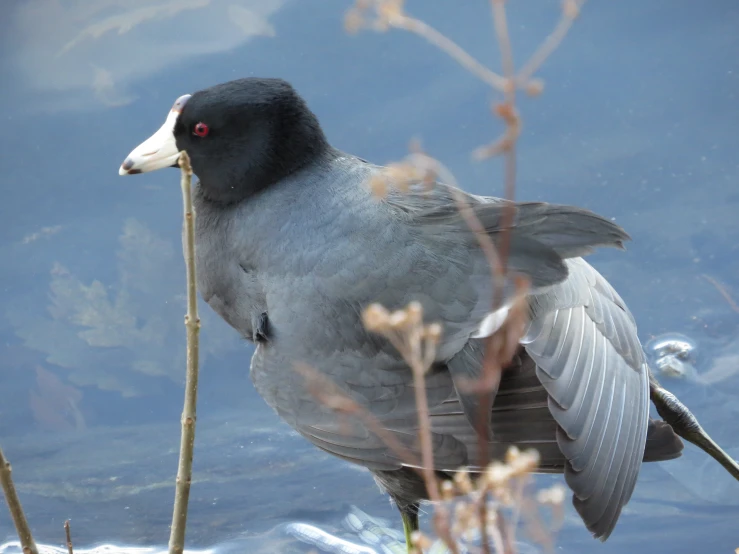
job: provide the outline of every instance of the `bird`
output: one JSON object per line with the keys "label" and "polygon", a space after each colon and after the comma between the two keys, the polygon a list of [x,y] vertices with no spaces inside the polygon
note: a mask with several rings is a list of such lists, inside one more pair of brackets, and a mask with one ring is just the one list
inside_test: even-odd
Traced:
{"label": "bird", "polygon": [[[161,128],[129,153],[119,168],[120,176],[178,166],[181,151],[186,151],[197,179],[194,189],[196,283],[203,300],[246,340],[256,344],[249,373],[257,392],[284,421],[321,450],[369,470],[400,511],[407,540],[418,529],[419,505],[429,496],[421,476],[370,426],[357,417],[348,424],[314,394],[296,364],[309,366],[375,419],[384,431],[420,458],[413,372],[392,342],[365,327],[362,316],[369,306],[378,305],[394,311],[412,304],[422,309],[424,320],[437,322],[441,331],[425,381],[435,474],[447,479],[462,467],[480,473],[479,456],[502,459],[509,447],[535,448],[539,455],[538,472],[564,474],[576,510],[592,535],[604,542],[612,533],[635,488],[642,463],[670,460],[681,456],[684,437],[707,451],[739,479],[739,466],[713,443],[686,407],[658,383],[648,365],[632,313],[614,287],[583,257],[600,247],[622,248],[629,235],[613,221],[584,208],[543,202],[520,202],[470,194],[439,179],[423,186],[391,187],[379,196],[370,183],[388,169],[332,146],[308,103],[289,82],[279,78],[247,77],[219,84],[176,98]],[[489,405],[463,388],[464,380],[481,376],[487,339],[499,328],[516,295],[515,278],[525,278],[527,322]],[[507,241],[506,277],[498,303],[490,262],[457,202],[461,196],[495,248]],[[650,398],[662,418],[650,417]]]}

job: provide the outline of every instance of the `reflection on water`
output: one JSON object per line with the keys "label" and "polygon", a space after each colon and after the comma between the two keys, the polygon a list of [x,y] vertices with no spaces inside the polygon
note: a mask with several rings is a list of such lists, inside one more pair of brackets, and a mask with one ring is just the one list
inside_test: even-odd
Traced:
{"label": "reflection on water", "polygon": [[[174,245],[151,231],[147,226],[134,219],[128,219],[124,224],[115,256],[117,263],[117,273],[114,281],[106,283],[96,279],[85,283],[70,269],[57,262],[51,268],[47,305],[34,310],[25,302],[11,302],[7,316],[25,347],[42,352],[47,363],[67,370],[67,379],[75,386],[92,386],[101,390],[118,392],[125,398],[151,393],[151,377],[163,377],[182,382],[185,351],[177,347],[182,341],[182,315],[184,300],[180,275],[172,273],[176,255]],[[209,356],[215,353],[223,354],[239,346],[235,333],[213,333],[211,323],[216,317],[209,309],[204,309],[201,360],[204,365],[209,364]],[[55,380],[57,394],[69,397],[72,389],[44,370],[47,393]],[[67,404],[78,400],[58,400],[67,410]]]}
{"label": "reflection on water", "polygon": [[[168,535],[178,448],[184,360],[184,280],[179,236],[181,221],[178,178],[174,170],[124,185],[116,173],[120,160],[180,94],[245,75],[281,76],[294,82],[315,109],[335,145],[379,163],[401,158],[411,137],[420,135],[429,151],[450,165],[464,187],[473,192],[500,194],[498,162],[470,164],[470,151],[499,131],[487,116],[488,91],[454,63],[423,42],[399,33],[346,36],[341,27],[346,0],[101,0],[6,0],[0,7],[0,116],[3,122],[0,222],[0,441],[12,463],[21,498],[39,542],[61,547],[64,519],[70,519],[79,548],[107,543],[111,554],[141,546],[141,554],[162,550]],[[589,3],[562,48],[544,67],[545,93],[534,101],[522,100],[523,130],[518,198],[580,204],[615,218],[634,237],[626,252],[596,253],[592,262],[614,285],[635,314],[643,341],[666,333],[687,335],[700,356],[661,380],[690,407],[713,437],[739,458],[739,317],[728,298],[739,301],[739,166],[738,58],[725,53],[739,51],[739,6],[734,2],[697,3],[686,0],[657,0],[649,4]],[[252,389],[248,376],[250,349],[207,306],[203,306],[202,373],[188,546],[202,551],[307,552],[313,547],[288,533],[297,523],[363,547],[373,547],[343,524],[351,505],[398,528],[398,516],[367,473],[315,450],[281,423]],[[729,552],[739,545],[739,488],[714,461],[688,444],[681,459],[644,467],[635,493],[612,537],[603,546],[592,541],[572,509],[559,541],[564,552]],[[408,10],[434,24],[484,61],[496,60],[487,2],[407,1]],[[514,46],[523,59],[551,28],[560,2],[508,2]],[[13,536],[11,525],[0,509],[0,542]]]}
{"label": "reflection on water", "polygon": [[270,37],[275,35],[275,29],[268,19],[284,5],[285,0],[234,0],[227,2],[208,0],[103,0],[92,3],[84,1],[28,0],[8,11],[10,27],[7,40],[13,40],[12,65],[15,75],[25,93],[34,96],[34,109],[48,111],[88,109],[125,106],[139,98],[131,89],[135,81],[171,65],[181,63],[194,56],[227,51],[255,37]]}

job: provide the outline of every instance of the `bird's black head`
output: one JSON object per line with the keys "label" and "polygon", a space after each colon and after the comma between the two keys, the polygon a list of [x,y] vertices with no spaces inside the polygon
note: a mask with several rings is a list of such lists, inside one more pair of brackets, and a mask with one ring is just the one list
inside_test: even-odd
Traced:
{"label": "bird's black head", "polygon": [[134,150],[122,164],[119,174],[133,174],[176,165],[179,151],[187,151],[205,197],[218,203],[231,203],[241,201],[286,177],[316,160],[330,149],[316,117],[290,84],[281,79],[245,78],[217,85],[180,98],[175,102],[165,123],[160,130]]}

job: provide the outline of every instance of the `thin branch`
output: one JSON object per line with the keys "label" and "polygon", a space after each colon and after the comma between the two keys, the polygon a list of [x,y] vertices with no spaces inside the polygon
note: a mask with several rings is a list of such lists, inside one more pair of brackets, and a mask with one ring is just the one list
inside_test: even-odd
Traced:
{"label": "thin branch", "polygon": [[73,554],[73,545],[71,537],[71,532],[69,519],[64,522],[64,527],[65,531],[68,554]]}
{"label": "thin branch", "polygon": [[414,385],[414,391],[419,427],[419,440],[421,448],[422,466],[424,477],[431,501],[439,502],[440,498],[439,487],[434,470],[434,459],[428,400],[426,392],[425,375],[428,368],[424,366],[420,351],[420,328],[411,329],[410,345],[411,351],[406,361],[411,367]]}
{"label": "thin branch", "polygon": [[38,554],[38,550],[34,540],[13,482],[12,477],[12,468],[10,463],[5,457],[0,447],[0,480],[7,504],[17,532],[21,545],[24,554]]}
{"label": "thin branch", "polygon": [[175,497],[169,547],[169,554],[183,554],[184,546],[191,481],[196,419],[196,410],[199,364],[199,340],[200,320],[198,315],[197,302],[194,233],[194,212],[192,204],[192,193],[191,184],[192,170],[189,157],[184,150],[180,155],[181,179],[185,240],[185,258],[187,289],[187,313],[185,317],[187,340],[187,366],[184,407],[181,420],[182,428]]}
{"label": "thin branch", "polygon": [[569,31],[574,21],[578,16],[585,0],[564,0],[562,8],[562,15],[557,25],[554,30],[538,48],[517,74],[516,79],[520,86],[525,86],[532,76],[561,43]]}
{"label": "thin branch", "polygon": [[[419,409],[419,437],[422,447],[422,458],[420,462],[377,418],[342,391],[333,381],[312,367],[302,363],[295,363],[293,369],[304,377],[308,386],[308,391],[324,405],[336,411],[357,416],[407,467],[416,471],[423,480],[432,501],[440,500],[438,481],[434,473],[433,452],[430,447],[431,433],[429,425],[428,406],[424,381],[421,373],[421,386],[416,385],[416,399],[418,404],[420,391],[420,404],[425,406],[425,420],[421,416],[423,408]],[[458,549],[450,531],[448,512],[443,506],[437,506],[434,513],[434,522],[438,534],[453,554],[458,554]],[[391,340],[404,358],[409,352],[404,346],[395,341]],[[411,365],[416,384],[416,370]],[[424,457],[430,454],[430,464]],[[424,448],[424,442],[428,440],[428,445]],[[414,364],[417,369],[418,364]]]}
{"label": "thin branch", "polygon": [[475,236],[491,268],[492,274],[499,277],[503,277],[504,273],[494,242],[477,217],[467,201],[466,197],[453,174],[444,164],[420,150],[418,146],[414,144],[414,151],[405,158],[410,165],[421,170],[424,176],[433,176],[437,180],[449,186],[460,214],[464,218],[466,223]]}
{"label": "thin branch", "polygon": [[342,391],[338,387],[333,381],[314,368],[304,363],[297,363],[292,366],[306,380],[309,393],[325,406],[338,412],[356,416],[394,453],[403,464],[415,470],[422,477],[420,462],[405,445],[400,442],[390,431],[383,426],[377,418]]}
{"label": "thin branch", "polygon": [[505,0],[491,0],[495,34],[499,45],[504,76],[504,80],[507,85],[503,91],[509,101],[513,101],[512,95],[515,91],[512,78],[514,74],[515,67],[508,29],[505,7]]}
{"label": "thin branch", "polygon": [[456,43],[429,25],[422,21],[403,14],[397,14],[388,18],[388,24],[399,29],[403,29],[423,37],[449,55],[473,74],[493,88],[502,92],[508,87],[506,79],[488,68],[472,56]]}

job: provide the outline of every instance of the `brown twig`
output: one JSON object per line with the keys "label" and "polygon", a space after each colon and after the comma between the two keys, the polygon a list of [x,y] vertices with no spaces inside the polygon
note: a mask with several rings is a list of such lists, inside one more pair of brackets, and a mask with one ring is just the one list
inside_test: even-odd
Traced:
{"label": "brown twig", "polygon": [[395,454],[402,463],[418,472],[422,476],[420,460],[415,457],[408,448],[404,445],[369,412],[346,394],[330,379],[314,368],[304,363],[294,363],[293,368],[306,380],[308,391],[312,395],[325,406],[338,412],[356,416]]}
{"label": "brown twig", "polygon": [[[453,554],[457,554],[457,547],[451,533],[448,509],[439,503],[441,499],[439,483],[435,473],[431,424],[425,380],[425,375],[433,363],[435,358],[437,345],[441,335],[441,327],[437,325],[433,326],[424,326],[422,304],[413,301],[405,309],[386,316],[390,326],[383,331],[382,327],[373,329],[385,335],[399,352],[412,371],[418,426],[418,435],[421,448],[421,472],[430,500],[437,504],[433,516],[434,529]],[[398,324],[392,324],[395,319]]]}
{"label": "brown twig", "polygon": [[189,157],[183,150],[178,161],[181,168],[181,183],[183,199],[183,208],[185,243],[185,256],[187,295],[187,312],[185,319],[187,338],[187,365],[184,406],[181,419],[182,429],[173,514],[169,545],[169,554],[182,554],[184,550],[188,506],[192,475],[192,466],[195,435],[197,394],[199,365],[199,342],[200,320],[198,315],[197,302],[194,233],[194,212],[192,204],[192,191],[191,186],[192,170]]}
{"label": "brown twig", "polygon": [[531,79],[533,75],[561,43],[569,31],[576,18],[578,17],[585,0],[564,0],[562,7],[562,15],[557,25],[554,30],[539,47],[518,73],[516,79],[519,84],[524,87]]}
{"label": "brown twig", "polygon": [[70,520],[65,520],[64,525],[68,554],[73,554],[73,545],[71,537]]}
{"label": "brown twig", "polygon": [[422,21],[403,14],[399,14],[393,17],[389,18],[388,22],[391,26],[411,32],[420,36],[439,48],[450,56],[481,80],[493,88],[502,92],[509,86],[506,79],[488,68],[472,56],[456,43],[429,25]]}
{"label": "brown twig", "polygon": [[[433,458],[430,466],[420,460],[387,429],[383,426],[377,418],[342,391],[333,381],[314,368],[302,363],[296,363],[293,367],[306,381],[309,392],[325,406],[338,412],[356,416],[399,458],[404,465],[412,469],[423,479],[430,497],[434,494],[438,501],[438,481],[433,472]],[[448,516],[443,509],[437,509],[434,514],[435,522],[440,528],[437,532],[453,554],[458,554],[458,550],[451,534],[448,523]],[[428,415],[425,421],[424,431],[419,431],[419,435],[427,432],[430,440],[430,429],[428,425]],[[431,475],[426,471],[427,467],[431,467]],[[425,386],[421,394],[425,396]]]}
{"label": "brown twig", "polygon": [[24,554],[38,554],[38,550],[34,540],[24,512],[12,479],[12,468],[10,463],[5,457],[0,447],[0,481],[11,516]]}

